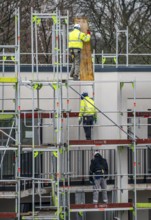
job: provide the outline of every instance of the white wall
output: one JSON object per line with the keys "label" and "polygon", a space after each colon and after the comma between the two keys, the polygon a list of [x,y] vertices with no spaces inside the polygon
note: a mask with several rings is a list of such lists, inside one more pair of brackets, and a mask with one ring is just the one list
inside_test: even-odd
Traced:
{"label": "white wall", "polygon": [[[134,90],[130,82],[136,81],[136,110],[145,111],[149,108],[151,108],[151,104],[150,100],[151,96],[151,74],[147,72],[140,73],[128,72],[124,73],[108,72],[100,73],[95,73],[95,81],[94,88],[95,94],[94,98],[97,107],[103,112],[112,120],[119,125],[120,120],[125,125],[124,129],[127,130],[126,123],[127,125],[127,120],[126,113],[120,118],[116,111],[120,110],[125,111],[129,108],[129,109],[133,109],[134,97]],[[93,129],[93,134],[95,139],[103,139],[108,138],[110,139],[119,137],[119,129],[109,120],[100,113],[98,115],[98,121],[97,126],[99,127]],[[43,86],[40,91],[40,95],[39,108],[45,110],[51,111],[54,107],[54,103],[53,98],[54,98],[53,89],[49,86]],[[3,106],[7,110],[13,110],[15,106],[14,102],[15,96],[15,90],[13,86],[6,86],[4,83],[4,87],[0,86],[0,95],[2,100],[3,92],[4,90],[5,101],[1,100],[0,105],[1,110]],[[62,90],[63,96],[63,109],[67,109],[67,95],[70,101],[68,107],[72,111],[79,111],[79,95],[74,92],[70,87],[66,88],[64,85]],[[37,101],[32,102],[33,93],[30,86],[21,86],[21,103],[20,101],[21,110],[29,110],[33,108],[31,107],[37,108],[38,106]],[[80,94],[84,91],[88,92],[90,96],[94,97],[93,96],[93,86],[89,84],[79,86],[80,82],[76,82],[70,81],[71,86]],[[51,73],[40,73],[42,81],[50,79]],[[75,126],[71,135],[72,138],[79,138],[78,135],[77,129]],[[22,73],[21,76],[23,80],[31,78],[30,73]],[[77,119],[73,118],[70,121],[71,126],[77,125]],[[120,86],[119,81],[126,82],[120,93],[120,91]],[[84,137],[83,129],[81,130],[82,140]],[[34,97],[37,98],[37,93],[38,92],[34,91]],[[144,136],[146,136],[146,130],[144,130]],[[122,137],[125,138],[126,137],[123,133]],[[122,98],[120,100],[120,94]],[[142,134],[142,130],[140,133]]]}

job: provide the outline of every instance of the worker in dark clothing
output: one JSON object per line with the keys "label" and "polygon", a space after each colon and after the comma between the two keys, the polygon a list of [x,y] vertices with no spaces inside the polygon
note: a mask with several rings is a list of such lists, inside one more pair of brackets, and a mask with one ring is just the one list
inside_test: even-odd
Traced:
{"label": "worker in dark clothing", "polygon": [[94,157],[91,161],[89,173],[90,176],[89,177],[90,183],[93,184],[93,190],[94,188],[93,195],[93,203],[96,204],[98,203],[99,199],[99,190],[102,189],[103,189],[102,193],[103,201],[104,203],[108,203],[108,198],[106,188],[107,190],[107,185],[106,180],[108,173],[108,165],[106,159],[102,157],[98,150],[94,153]]}
{"label": "worker in dark clothing", "polygon": [[70,54],[71,54],[72,60],[72,66],[70,72],[70,77],[73,77],[74,80],[78,80],[78,79],[80,72],[80,67],[81,51],[83,48],[83,42],[89,42],[90,40],[90,30],[89,32],[88,30],[86,35],[85,33],[80,31],[81,27],[80,28],[80,24],[75,24],[74,26],[74,30],[69,33],[69,41],[68,45]]}
{"label": "worker in dark clothing", "polygon": [[89,97],[87,92],[84,92],[81,96],[80,106],[79,119],[79,123],[80,125],[83,119],[83,126],[85,133],[86,138],[87,140],[91,140],[91,131],[94,121],[96,124],[97,120],[97,113],[96,109],[94,105],[94,100]]}

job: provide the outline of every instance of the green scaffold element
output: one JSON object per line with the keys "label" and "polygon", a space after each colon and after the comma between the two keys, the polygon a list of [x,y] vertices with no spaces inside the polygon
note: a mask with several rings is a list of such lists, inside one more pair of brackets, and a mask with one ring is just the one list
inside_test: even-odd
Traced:
{"label": "green scaffold element", "polygon": [[32,20],[33,22],[34,23],[35,22],[38,26],[41,22],[41,18],[40,18],[37,16],[33,16]]}
{"label": "green scaffold element", "polygon": [[63,148],[60,148],[59,150],[60,154],[63,154]]}
{"label": "green scaffold element", "polygon": [[40,90],[41,89],[43,85],[41,84],[35,83],[37,84],[34,84],[32,85],[33,89],[38,90]]}
{"label": "green scaffold element", "polygon": [[36,158],[39,154],[38,150],[37,152],[36,150],[34,153],[34,158]]}
{"label": "green scaffold element", "polygon": [[54,113],[54,118],[58,118],[59,113],[58,115],[58,113]]}
{"label": "green scaffold element", "polygon": [[136,203],[136,207],[139,208],[151,208],[151,203]]}
{"label": "green scaffold element", "polygon": [[[56,216],[60,216],[60,217],[62,220],[61,215],[62,214],[64,213],[62,213],[63,209],[61,205],[59,208],[60,209],[56,211],[55,214]],[[64,216],[64,215],[63,214],[63,216]]]}
{"label": "green scaffold element", "polygon": [[120,88],[121,90],[124,86],[124,82],[120,82]]}
{"label": "green scaffold element", "polygon": [[13,114],[0,114],[0,120],[10,120],[15,116]]}
{"label": "green scaffold element", "polygon": [[81,211],[77,213],[79,214],[78,215],[81,217],[83,217],[83,212]]}
{"label": "green scaffold element", "polygon": [[11,56],[11,60],[15,62],[15,57],[13,56]]}
{"label": "green scaffold element", "polygon": [[60,213],[60,215],[59,215],[61,220],[65,219],[64,218],[64,213]]}
{"label": "green scaffold element", "polygon": [[130,147],[133,152],[134,152],[134,144],[131,144]]}
{"label": "green scaffold element", "polygon": [[52,201],[54,206],[58,206],[58,197],[56,196],[55,189],[55,184],[52,184]]}
{"label": "green scaffold element", "polygon": [[58,153],[55,151],[53,151],[53,155],[57,158],[58,158]]}
{"label": "green scaffold element", "polygon": [[59,87],[57,83],[52,83],[52,86],[54,90],[57,90]]}
{"label": "green scaffold element", "polygon": [[17,83],[17,81],[18,81],[16,77],[0,77],[0,83]]}
{"label": "green scaffold element", "polygon": [[116,62],[117,60],[115,56],[113,59],[116,64]]}
{"label": "green scaffold element", "polygon": [[6,58],[8,57],[4,56],[2,57],[3,61],[6,61],[8,59]]}
{"label": "green scaffold element", "polygon": [[106,58],[103,57],[102,60],[103,65],[106,61]]}
{"label": "green scaffold element", "polygon": [[54,14],[52,17],[52,19],[54,24],[58,23],[57,22],[57,18]]}
{"label": "green scaffold element", "polygon": [[134,82],[132,82],[132,87],[134,90]]}

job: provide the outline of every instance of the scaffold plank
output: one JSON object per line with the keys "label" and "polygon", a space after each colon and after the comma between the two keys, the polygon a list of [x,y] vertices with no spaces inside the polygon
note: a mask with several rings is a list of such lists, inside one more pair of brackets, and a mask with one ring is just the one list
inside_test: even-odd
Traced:
{"label": "scaffold plank", "polygon": [[[28,113],[26,112],[22,112],[24,113],[20,113],[22,114],[20,115],[22,119],[27,118],[33,118],[31,117],[38,118],[44,118],[42,119],[47,118],[54,118],[55,116],[55,114],[53,113],[49,113],[35,112],[32,114],[32,112]],[[77,117],[79,116],[79,112],[68,112],[70,113],[65,112],[61,114],[61,117],[65,118],[70,117]]]}
{"label": "scaffold plank", "polygon": [[0,77],[0,83],[17,83],[17,81],[18,81],[16,77]]}
{"label": "scaffold plank", "polygon": [[[142,117],[147,118],[151,117],[151,112],[136,112],[135,115],[135,117]],[[134,117],[134,113],[132,112],[128,112],[127,115],[129,118]]]}
{"label": "scaffold plank", "polygon": [[[134,143],[134,140],[126,139],[106,139],[104,140],[71,140],[69,141],[69,145],[97,145],[95,146],[99,145],[97,146],[104,145],[130,145]],[[136,139],[135,142],[136,140],[136,144],[151,144],[151,139]]]}
{"label": "scaffold plank", "polygon": [[[40,117],[41,118],[50,118],[54,117],[54,113],[48,113],[38,112],[34,112],[34,117],[36,118]],[[61,115],[63,118],[72,117],[79,117],[79,112],[63,112]],[[136,112],[135,116],[138,117],[142,117],[147,118],[151,117],[151,112]],[[32,118],[32,111],[31,113],[23,112],[25,113],[21,113],[21,117],[24,118],[24,117],[28,118]],[[128,112],[127,115],[129,117],[134,117],[133,112]]]}
{"label": "scaffold plank", "polygon": [[27,220],[32,219],[33,220],[33,219],[38,219],[36,220],[41,219],[39,220],[44,219],[42,220],[47,219],[47,220],[50,219],[54,219],[52,220],[57,219],[58,219],[58,216],[52,211],[37,211],[39,212],[34,212],[35,216],[34,214],[34,218],[33,217],[32,212],[22,213],[21,212],[22,219],[29,219]]}
{"label": "scaffold plank", "polygon": [[133,206],[132,203],[110,203],[108,204],[71,204],[70,207],[70,212],[76,212],[83,211],[87,212],[92,211],[118,211],[129,210],[133,210]]}
{"label": "scaffold plank", "polygon": [[136,203],[136,207],[140,209],[151,209],[151,203]]}
{"label": "scaffold plank", "polygon": [[71,140],[69,141],[69,145],[127,145],[132,144],[132,140],[126,139],[121,139],[123,140],[117,139],[113,139],[107,140],[107,139],[105,140]]}
{"label": "scaffold plank", "polygon": [[5,219],[12,218],[16,218],[17,216],[15,212],[0,212],[0,220],[1,218],[3,219],[7,218]]}

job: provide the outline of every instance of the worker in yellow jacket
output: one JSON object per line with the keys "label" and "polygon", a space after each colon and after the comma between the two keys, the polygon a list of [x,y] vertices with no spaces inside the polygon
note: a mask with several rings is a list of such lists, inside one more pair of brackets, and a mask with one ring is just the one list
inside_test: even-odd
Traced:
{"label": "worker in yellow jacket", "polygon": [[74,80],[78,80],[78,78],[80,74],[80,58],[81,50],[83,47],[83,42],[89,42],[90,40],[90,31],[87,31],[87,34],[84,33],[80,31],[81,27],[80,28],[80,24],[75,24],[74,26],[74,30],[69,33],[69,40],[68,44],[70,55],[71,53],[72,61],[73,61],[72,66],[70,72],[70,77],[73,77]]}
{"label": "worker in yellow jacket", "polygon": [[83,126],[85,133],[86,138],[87,140],[91,140],[91,131],[94,121],[96,124],[97,120],[97,111],[94,105],[94,100],[89,97],[87,92],[84,92],[81,96],[80,106],[79,119],[79,123],[80,125],[83,119]]}

